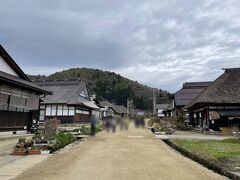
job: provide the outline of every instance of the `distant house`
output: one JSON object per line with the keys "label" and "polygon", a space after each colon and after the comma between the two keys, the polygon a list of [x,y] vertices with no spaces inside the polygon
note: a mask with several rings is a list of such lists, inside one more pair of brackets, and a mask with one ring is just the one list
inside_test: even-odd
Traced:
{"label": "distant house", "polygon": [[100,104],[99,105],[101,108],[101,117],[102,119],[110,117],[113,117],[115,110],[115,108],[113,104],[108,101],[102,101],[98,103]]}
{"label": "distant house", "polygon": [[184,106],[185,106],[195,98],[207,88],[212,82],[186,82],[185,84],[184,82],[182,89],[181,89],[174,94],[173,106],[174,108],[174,115],[179,116],[185,115],[184,114],[184,109],[183,111]]}
{"label": "distant house", "polygon": [[170,104],[156,104],[156,108],[157,116],[159,117],[163,117],[167,116],[167,109],[169,105]]}
{"label": "distant house", "polygon": [[190,116],[191,124],[194,126],[204,127],[216,130],[219,128],[217,127],[227,128],[227,131],[230,131],[230,129],[226,127],[236,126],[240,127],[240,68],[232,68],[228,69],[223,69],[226,71],[218,78],[207,88],[197,97],[188,104],[185,108],[190,112]]}
{"label": "distant house", "polygon": [[126,116],[127,114],[127,108],[123,105],[115,105],[115,109],[118,115],[121,115]]}
{"label": "distant house", "polygon": [[31,82],[27,76],[10,56],[0,44],[0,132],[5,132],[5,134],[14,133],[18,134],[27,132],[29,130],[36,128],[38,123],[40,95],[50,94],[52,93],[41,88],[35,84]]}
{"label": "distant house", "polygon": [[101,114],[102,118],[111,117],[113,117],[115,115],[122,115],[126,116],[127,114],[127,109],[126,107],[122,105],[118,105],[110,103],[111,102],[104,100],[106,101],[101,101],[99,105],[100,105],[101,109]]}
{"label": "distant house", "polygon": [[62,124],[67,123],[88,123],[93,110],[100,109],[94,102],[90,101],[89,93],[86,85],[78,80],[64,80],[62,81],[49,81],[35,82],[43,88],[53,92],[53,94],[45,97],[42,100],[40,108],[40,116],[39,120],[43,123],[46,119],[56,118],[60,120]]}
{"label": "distant house", "polygon": [[166,116],[173,116],[173,111],[174,109],[173,100],[168,106],[166,110]]}

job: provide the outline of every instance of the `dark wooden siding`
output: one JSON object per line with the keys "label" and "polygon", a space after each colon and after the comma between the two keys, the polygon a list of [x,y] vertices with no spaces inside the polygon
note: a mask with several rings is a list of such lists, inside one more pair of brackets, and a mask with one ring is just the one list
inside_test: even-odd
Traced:
{"label": "dark wooden siding", "polygon": [[74,123],[74,116],[46,116],[45,119],[45,121],[49,119],[53,119],[56,118],[61,121],[59,122],[62,124]]}
{"label": "dark wooden siding", "polygon": [[25,125],[26,126],[28,127],[26,128],[30,128],[32,123],[32,119],[31,112],[20,112],[4,111],[0,111],[0,131],[13,130],[23,130]]}
{"label": "dark wooden siding", "polygon": [[76,113],[75,116],[75,122],[78,123],[89,123],[90,121],[90,115],[88,114],[84,114]]}

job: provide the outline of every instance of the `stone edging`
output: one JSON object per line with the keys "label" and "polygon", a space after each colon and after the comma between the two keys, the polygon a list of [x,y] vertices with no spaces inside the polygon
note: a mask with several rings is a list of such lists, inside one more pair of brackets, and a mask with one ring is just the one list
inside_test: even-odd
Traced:
{"label": "stone edging", "polygon": [[186,157],[191,159],[212,170],[217,173],[227,177],[234,180],[240,180],[240,176],[236,175],[237,174],[232,173],[221,167],[212,162],[200,157],[195,154],[188,151],[178,146],[169,140],[168,139],[164,140],[163,141],[171,147],[179,152]]}

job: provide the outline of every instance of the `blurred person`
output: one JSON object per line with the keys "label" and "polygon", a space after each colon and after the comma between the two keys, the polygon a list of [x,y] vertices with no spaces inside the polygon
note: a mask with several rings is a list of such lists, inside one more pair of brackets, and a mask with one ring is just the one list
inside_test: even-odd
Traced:
{"label": "blurred person", "polygon": [[92,114],[90,119],[91,131],[91,136],[95,136],[96,132],[96,127],[97,119],[95,115],[93,114]]}
{"label": "blurred person", "polygon": [[119,119],[120,130],[123,130],[125,126],[124,127],[125,124],[124,119],[124,115],[125,114],[121,113],[121,117]]}
{"label": "blurred person", "polygon": [[116,131],[116,127],[117,123],[116,118],[112,118],[111,123],[113,133],[117,132]]}
{"label": "blurred person", "polygon": [[105,123],[105,127],[108,133],[109,133],[109,131],[111,127],[111,118],[109,117],[107,117]]}

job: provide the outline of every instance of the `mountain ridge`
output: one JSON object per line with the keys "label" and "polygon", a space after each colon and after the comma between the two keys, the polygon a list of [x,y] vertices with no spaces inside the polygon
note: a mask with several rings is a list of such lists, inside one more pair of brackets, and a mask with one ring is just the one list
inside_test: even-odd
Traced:
{"label": "mountain ridge", "polygon": [[96,101],[107,100],[116,104],[127,105],[127,99],[133,99],[136,108],[141,109],[152,110],[152,101],[153,91],[154,89],[157,99],[157,103],[170,103],[172,95],[168,91],[160,89],[150,87],[142,84],[138,82],[124,77],[114,72],[99,70],[100,69],[84,68],[72,68],[60,71],[52,74],[48,76],[44,75],[27,75],[32,81],[53,80],[60,80],[69,79],[80,78],[81,81],[85,82],[88,87],[91,94],[96,94]]}

